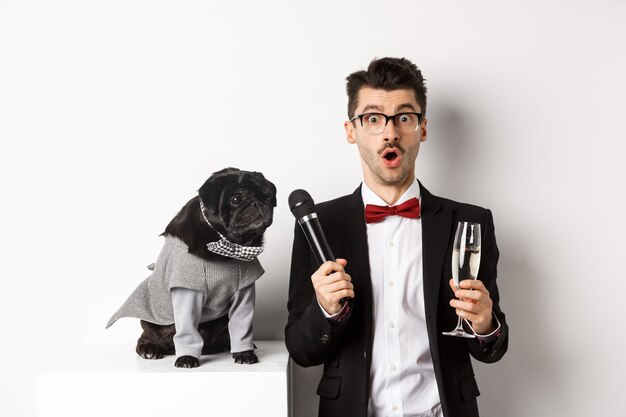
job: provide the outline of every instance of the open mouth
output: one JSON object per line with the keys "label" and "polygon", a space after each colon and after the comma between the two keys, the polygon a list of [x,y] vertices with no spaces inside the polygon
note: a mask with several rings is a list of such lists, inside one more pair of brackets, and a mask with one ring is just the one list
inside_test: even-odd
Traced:
{"label": "open mouth", "polygon": [[393,148],[385,149],[381,155],[384,163],[387,167],[394,168],[400,165],[401,159],[401,155],[399,151]]}
{"label": "open mouth", "polygon": [[392,151],[388,152],[382,157],[388,161],[392,161],[396,159],[398,156],[398,155],[395,151]]}

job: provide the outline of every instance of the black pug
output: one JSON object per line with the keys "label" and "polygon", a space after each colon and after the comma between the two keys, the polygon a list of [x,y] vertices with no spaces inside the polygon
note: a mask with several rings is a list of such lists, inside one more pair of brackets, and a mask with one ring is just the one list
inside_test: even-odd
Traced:
{"label": "black pug", "polygon": [[258,359],[254,352],[252,325],[254,310],[255,282],[264,272],[256,256],[262,251],[264,231],[272,224],[273,210],[276,205],[276,187],[260,173],[227,168],[213,174],[200,188],[197,196],[191,199],[171,221],[162,234],[165,238],[165,243],[156,263],[148,267],[154,271],[130,296],[109,321],[107,328],[121,317],[135,317],[140,319],[143,332],[137,343],[136,352],[145,359],[159,359],[168,354],[177,354],[176,367],[191,368],[199,366],[199,355],[231,350],[236,363],[257,364]]}

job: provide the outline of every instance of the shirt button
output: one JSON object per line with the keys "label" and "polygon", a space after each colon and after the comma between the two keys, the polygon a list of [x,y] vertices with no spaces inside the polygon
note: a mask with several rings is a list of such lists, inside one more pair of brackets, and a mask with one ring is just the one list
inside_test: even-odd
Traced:
{"label": "shirt button", "polygon": [[326,344],[328,342],[329,338],[330,337],[326,334],[323,334],[320,339],[320,340],[322,344]]}
{"label": "shirt button", "polygon": [[394,245],[393,241],[388,241],[390,242],[387,242],[388,247],[393,247]]}
{"label": "shirt button", "polygon": [[391,281],[388,283],[389,287],[393,287],[394,286],[394,282],[392,281]]}
{"label": "shirt button", "polygon": [[397,405],[393,405],[392,408],[393,411],[397,411],[398,410],[398,406]]}
{"label": "shirt button", "polygon": [[396,366],[395,365],[391,365],[390,369],[392,370],[390,371],[395,371],[396,370]]}
{"label": "shirt button", "polygon": [[389,325],[390,328],[394,328],[395,326],[394,322],[390,322]]}

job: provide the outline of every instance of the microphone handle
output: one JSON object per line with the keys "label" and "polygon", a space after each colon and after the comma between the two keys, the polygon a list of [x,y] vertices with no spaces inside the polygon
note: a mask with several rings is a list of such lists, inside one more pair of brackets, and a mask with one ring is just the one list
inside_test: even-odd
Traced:
{"label": "microphone handle", "polygon": [[[313,252],[318,263],[320,265],[329,260],[334,261],[336,260],[327,242],[324,234],[316,215],[310,215],[297,220],[301,227],[312,251]],[[350,298],[345,297],[339,301],[342,306],[346,303],[350,301]]]}
{"label": "microphone handle", "polygon": [[315,217],[306,220],[302,219],[299,223],[312,250],[319,265],[320,265],[329,260],[334,261],[336,260],[326,240],[320,224],[317,218]]}

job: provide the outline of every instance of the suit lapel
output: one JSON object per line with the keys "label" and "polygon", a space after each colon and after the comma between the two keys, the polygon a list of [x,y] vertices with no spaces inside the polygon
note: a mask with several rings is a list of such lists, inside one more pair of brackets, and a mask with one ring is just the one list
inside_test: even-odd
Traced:
{"label": "suit lapel", "polygon": [[429,331],[431,338],[435,335],[436,325],[435,321],[440,287],[442,283],[441,273],[448,248],[452,225],[453,214],[451,210],[443,208],[437,199],[420,184],[422,228],[423,272],[423,276],[425,311],[427,317],[432,316],[433,320],[427,320],[427,324],[431,324]]}
{"label": "suit lapel", "polygon": [[359,297],[363,310],[363,314],[367,315],[364,321],[364,334],[366,343],[371,353],[372,335],[372,330],[371,313],[372,315],[371,283],[366,224],[364,218],[364,210],[361,192],[361,187],[358,187],[353,194],[347,197],[346,202],[343,206],[337,208],[343,212],[337,214],[339,218],[345,226],[344,232],[340,238],[345,253],[345,257],[348,261],[347,270],[352,277],[356,292],[355,297]]}
{"label": "suit lapel", "polygon": [[351,275],[356,281],[355,283],[369,291],[371,286],[369,260],[366,225],[364,219],[364,212],[360,186],[354,193],[347,198],[346,204],[342,207],[343,213],[338,213],[338,217],[345,226],[345,231],[340,238],[345,252],[345,257],[349,262],[348,266]]}
{"label": "suit lapel", "polygon": [[[423,270],[425,305],[426,314],[436,318],[438,295],[442,281],[441,274],[452,231],[452,224],[453,214],[451,210],[443,208],[438,199],[419,183],[421,199]],[[348,266],[355,283],[365,291],[366,310],[371,312],[371,284],[366,225],[364,221],[363,204],[361,193],[361,186],[346,199],[346,204],[337,208],[342,211],[336,214],[345,226],[345,233],[340,237],[345,256],[350,262]]]}
{"label": "suit lapel", "polygon": [[[437,198],[420,184],[422,228],[423,274],[425,310],[426,316],[430,316],[433,320],[427,320],[428,330],[431,340],[436,340],[436,314],[440,288],[442,281],[441,275],[452,230],[453,214],[451,210],[443,208]],[[360,292],[355,295],[361,298],[363,313],[371,317],[364,319],[364,337],[371,354],[372,333],[371,310],[371,283],[366,225],[364,219],[364,211],[361,193],[361,186],[352,195],[348,196],[344,205],[338,206],[336,214],[344,226],[340,240],[343,251],[342,256],[349,260],[348,271],[354,280],[355,288]]]}

